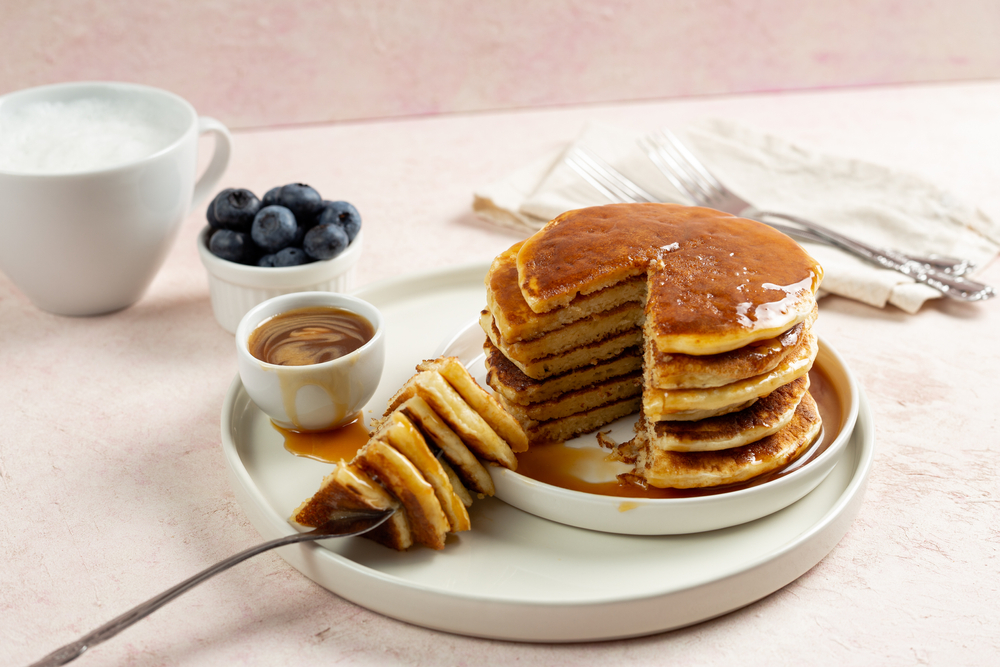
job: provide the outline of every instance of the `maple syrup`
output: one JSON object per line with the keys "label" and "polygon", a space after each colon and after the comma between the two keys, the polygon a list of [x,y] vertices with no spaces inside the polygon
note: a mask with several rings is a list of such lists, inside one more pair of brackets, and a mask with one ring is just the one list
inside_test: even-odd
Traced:
{"label": "maple syrup", "polygon": [[358,413],[354,420],[340,427],[331,430],[312,432],[285,429],[272,422],[272,426],[283,436],[285,449],[295,455],[329,463],[337,463],[341,460],[351,461],[359,450],[366,444],[369,438],[361,413]]}

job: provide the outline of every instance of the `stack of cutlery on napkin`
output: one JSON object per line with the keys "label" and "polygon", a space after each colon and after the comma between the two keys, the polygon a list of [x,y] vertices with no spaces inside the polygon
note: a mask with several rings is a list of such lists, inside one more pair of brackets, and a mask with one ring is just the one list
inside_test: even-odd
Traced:
{"label": "stack of cutlery on napkin", "polygon": [[[759,209],[773,210],[810,219],[870,245],[926,255],[946,255],[965,259],[982,268],[1000,253],[1000,224],[921,177],[862,161],[818,153],[725,120],[706,120],[676,132],[720,181]],[[663,202],[690,203],[653,164],[639,142],[648,132],[593,122],[588,124],[576,141],[475,192],[473,207],[480,218],[530,234],[565,210],[609,203],[608,199],[561,159],[572,147],[583,146]],[[891,304],[906,312],[915,314],[927,300],[942,296],[940,292],[899,272],[881,268],[832,246],[802,241],[807,250],[825,267],[823,290],[879,307]]]}

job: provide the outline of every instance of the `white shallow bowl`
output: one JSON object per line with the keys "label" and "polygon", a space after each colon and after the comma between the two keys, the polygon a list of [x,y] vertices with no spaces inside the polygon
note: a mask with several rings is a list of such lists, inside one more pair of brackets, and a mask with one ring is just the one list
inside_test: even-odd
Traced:
{"label": "white shallow bowl", "polygon": [[207,246],[210,228],[206,226],[199,235],[197,243],[201,260],[207,271],[211,301],[215,318],[224,329],[234,335],[242,317],[255,306],[271,298],[289,293],[311,291],[346,292],[353,286],[355,267],[360,257],[363,243],[363,229],[342,254],[330,260],[314,262],[296,267],[259,267],[235,263],[217,257],[210,252]]}
{"label": "white shallow bowl", "polygon": [[[823,481],[836,464],[855,427],[859,406],[859,389],[855,378],[838,353],[821,338],[816,364],[825,372],[841,401],[845,421],[835,438],[821,454],[793,472],[756,486],[708,496],[661,499],[612,497],[571,490],[544,483],[501,467],[488,467],[496,488],[496,497],[513,506],[542,518],[585,529],[628,535],[676,535],[715,530],[749,522],[771,514],[798,501]],[[458,357],[482,386],[486,386],[482,347],[485,338],[478,322],[471,322],[440,348],[441,354]],[[592,432],[569,442],[568,446],[598,450],[594,460],[607,470],[590,470],[603,481],[614,480],[616,474],[630,469],[625,464],[605,461],[607,450],[602,450]],[[634,415],[602,429],[617,443],[632,438]]]}

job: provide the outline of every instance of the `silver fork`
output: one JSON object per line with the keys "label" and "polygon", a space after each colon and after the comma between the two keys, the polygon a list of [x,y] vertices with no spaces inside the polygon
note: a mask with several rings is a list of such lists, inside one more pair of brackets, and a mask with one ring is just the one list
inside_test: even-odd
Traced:
{"label": "silver fork", "polygon": [[[802,227],[791,227],[768,221],[763,222],[805,239],[836,245],[829,237],[837,233],[811,221],[785,214],[761,211],[736,195],[717,180],[687,147],[670,130],[662,129],[660,135],[650,135],[640,142],[650,159],[675,186],[697,203],[738,215],[751,213],[761,217],[775,217],[797,223]],[[935,255],[923,257],[910,255],[895,250],[868,248],[883,254],[891,255],[928,265],[954,275],[961,276],[975,268],[973,263],[968,260]]]}
{"label": "silver fork", "polygon": [[[563,160],[600,192],[613,201],[626,202],[656,202],[657,198],[642,188],[595,154],[582,147],[575,147]],[[963,275],[975,266],[968,260],[959,259],[935,255],[927,257],[915,256],[896,251],[883,251],[893,253],[908,260],[930,265],[952,275]],[[725,211],[726,202],[707,198],[701,201],[688,191],[666,166],[659,165],[665,159],[658,154],[650,157],[680,191],[684,192],[696,203]],[[809,241],[834,245],[826,238],[807,228],[785,225],[771,220],[761,221],[784,233]],[[738,214],[752,210],[738,203],[731,206]],[[703,177],[714,181],[713,177],[705,170]],[[725,189],[719,184],[720,191]]]}
{"label": "silver fork", "polygon": [[931,286],[949,297],[966,301],[980,301],[996,296],[993,287],[963,277],[972,266],[968,261],[937,257],[913,257],[897,251],[877,248],[843,235],[817,223],[793,215],[757,209],[720,183],[676,136],[667,130],[661,130],[662,135],[650,135],[643,143],[651,160],[677,188],[697,204],[761,221],[773,225],[773,217],[799,225],[793,230],[801,236],[800,229],[806,231],[828,243],[885,268],[896,270],[920,282]]}
{"label": "silver fork", "polygon": [[[941,263],[954,270],[967,270],[968,264],[962,260],[953,265],[942,258],[916,258],[899,252],[876,249],[805,220],[793,216],[758,211],[720,185],[706,189],[710,196],[694,190],[695,186],[684,187],[691,177],[686,173],[682,173],[683,181],[671,172],[676,181],[675,186],[688,194],[695,203],[728,212],[725,207],[736,210],[738,215],[755,219],[775,217],[802,224],[802,228],[783,225],[768,219],[759,220],[783,232],[800,236],[812,234],[815,240],[839,247],[879,266],[896,270],[936,289],[947,297],[964,301],[979,301],[995,296],[995,290],[991,287],[939,268],[926,260]],[[653,202],[658,200],[590,151],[577,146],[563,160],[612,201],[627,202]]]}

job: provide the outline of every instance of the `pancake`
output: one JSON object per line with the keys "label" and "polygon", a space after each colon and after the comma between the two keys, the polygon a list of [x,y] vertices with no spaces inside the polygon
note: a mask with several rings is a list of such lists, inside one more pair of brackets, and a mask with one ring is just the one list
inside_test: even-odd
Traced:
{"label": "pancake", "polygon": [[664,204],[616,204],[569,211],[555,218],[524,242],[517,252],[518,287],[528,306],[537,314],[568,306],[580,295],[587,295],[645,274],[648,288],[644,332],[646,343],[660,353],[713,354],[731,351],[759,340],[774,338],[805,319],[812,310],[823,270],[793,239],[763,224],[706,208]]}
{"label": "pancake", "polygon": [[642,352],[640,347],[628,348],[615,357],[595,364],[591,364],[542,380],[536,380],[526,375],[487,339],[484,343],[485,360],[487,371],[486,382],[493,390],[506,397],[508,401],[525,405],[549,400],[568,392],[642,369]]}
{"label": "pancake", "polygon": [[358,453],[353,463],[373,477],[400,501],[407,515],[415,542],[437,550],[444,549],[446,535],[450,528],[450,524],[432,485],[423,477],[418,468],[395,448],[377,439],[371,439]]}
{"label": "pancake", "polygon": [[507,414],[496,400],[475,381],[464,366],[454,357],[443,357],[433,360],[426,360],[417,365],[417,371],[436,371],[448,381],[470,408],[480,415],[483,419],[510,447],[515,452],[525,451],[528,446],[527,438],[518,423]]}
{"label": "pancake", "polygon": [[479,456],[494,464],[515,468],[516,459],[507,438],[526,448],[528,439],[520,425],[502,406],[500,402],[477,384],[465,368],[453,357],[422,361],[416,374],[394,395],[383,417],[372,421],[374,432],[349,464],[342,461],[323,480],[319,489],[295,510],[290,520],[304,526],[320,526],[342,509],[397,510],[384,524],[364,535],[389,547],[403,551],[418,543],[434,549],[444,549],[447,534],[469,530],[471,524],[467,508],[474,502],[466,484],[482,496],[494,494],[495,487]]}
{"label": "pancake", "polygon": [[608,403],[640,396],[642,389],[642,371],[635,372],[589,385],[581,389],[567,392],[549,400],[525,404],[521,404],[508,400],[504,401],[505,409],[522,425],[534,422],[561,418],[598,408]]}
{"label": "pancake", "polygon": [[434,411],[461,439],[464,444],[479,458],[494,462],[512,470],[516,470],[517,460],[509,444],[500,437],[479,414],[472,409],[449,383],[437,371],[420,371],[409,380],[390,401],[386,415],[396,410],[398,406],[414,396],[420,396]]}
{"label": "pancake", "polygon": [[464,444],[459,437],[433,410],[420,396],[413,396],[397,406],[396,410],[406,415],[423,433],[426,441],[432,442],[442,451],[442,455],[458,472],[463,482],[482,495],[491,497],[496,491],[489,473],[480,462]]}
{"label": "pancake", "polygon": [[[532,445],[565,441],[585,433],[589,433],[615,420],[634,413],[640,409],[641,398],[636,396],[610,402],[598,407],[576,413],[560,418],[538,421],[527,419],[523,425]],[[502,398],[500,399],[511,412],[517,410],[517,406],[508,403]]]}
{"label": "pancake", "polygon": [[626,479],[662,488],[696,488],[725,485],[745,481],[776,469],[790,462],[811,445],[821,430],[821,422],[816,403],[807,392],[797,407],[789,424],[777,432],[751,444],[719,451],[695,452],[676,452],[659,449],[642,437],[646,430],[643,424],[630,449],[634,452],[635,473],[626,473]]}
{"label": "pancake", "polygon": [[581,296],[565,307],[557,308],[545,313],[537,313],[530,308],[518,286],[516,257],[523,243],[518,243],[495,258],[486,278],[487,308],[495,316],[498,330],[504,340],[511,342],[534,339],[547,332],[556,330],[589,316],[606,311],[629,302],[644,303],[646,298],[646,280],[639,276],[588,295]]}
{"label": "pancake", "polygon": [[651,421],[700,419],[710,416],[734,412],[736,406],[745,405],[808,373],[818,352],[818,343],[814,334],[810,331],[801,337],[790,353],[776,368],[764,374],[718,387],[666,390],[647,386],[643,394],[643,415]]}
{"label": "pancake", "polygon": [[322,480],[319,490],[292,513],[292,521],[303,526],[315,528],[325,524],[336,510],[372,510],[381,511],[392,509],[398,510],[378,527],[362,535],[367,538],[391,548],[402,551],[412,547],[413,539],[406,513],[400,510],[401,504],[380,485],[356,467],[342,461]]}
{"label": "pancake", "polygon": [[809,387],[809,376],[805,375],[777,389],[745,409],[714,417],[692,421],[668,421],[652,422],[644,419],[641,426],[645,431],[642,438],[659,450],[682,452],[699,451],[716,451],[746,445],[773,434],[788,425],[796,409]]}
{"label": "pancake", "polygon": [[[568,211],[495,258],[486,277],[487,305],[479,320],[485,335],[487,382],[534,443],[568,439],[621,417],[635,404],[636,349],[642,353],[640,417],[635,439],[618,447],[621,455],[636,463],[635,475],[662,481],[675,477],[680,485],[703,485],[695,471],[669,473],[669,454],[730,455],[729,464],[711,463],[715,471],[701,476],[715,485],[763,473],[770,462],[785,455],[792,438],[820,427],[800,415],[818,345],[812,329],[817,317],[816,295],[824,270],[794,240],[760,223],[710,209],[669,204],[618,204]],[[760,460],[739,457],[739,451],[756,443],[769,443]]]}
{"label": "pancake", "polygon": [[420,432],[405,415],[395,411],[372,437],[391,446],[412,463],[433,489],[438,501],[448,520],[450,526],[449,531],[454,533],[469,530],[470,522],[466,507],[461,498],[457,495],[449,477],[441,463],[432,453]]}
{"label": "pancake", "polygon": [[544,379],[613,358],[625,350],[642,344],[643,337],[641,328],[633,328],[560,353],[536,358],[520,354],[516,351],[510,349],[499,335],[498,331],[489,314],[484,311],[485,315],[480,319],[480,323],[491,342],[526,375],[535,379]]}
{"label": "pancake", "polygon": [[649,357],[645,363],[647,384],[660,389],[700,388],[721,386],[770,372],[785,360],[818,317],[818,307],[814,307],[808,318],[775,338],[755,342],[732,351],[711,355],[695,355],[660,353],[650,349],[645,350]]}
{"label": "pancake", "polygon": [[[627,330],[634,330],[641,326],[644,320],[644,305],[639,302],[628,302],[575,321],[559,329],[545,333],[535,338],[512,342],[498,334],[498,347],[502,347],[507,355],[513,358],[532,360],[561,353],[614,335]],[[493,324],[491,314],[487,309],[481,313],[481,325],[485,330]]]}

